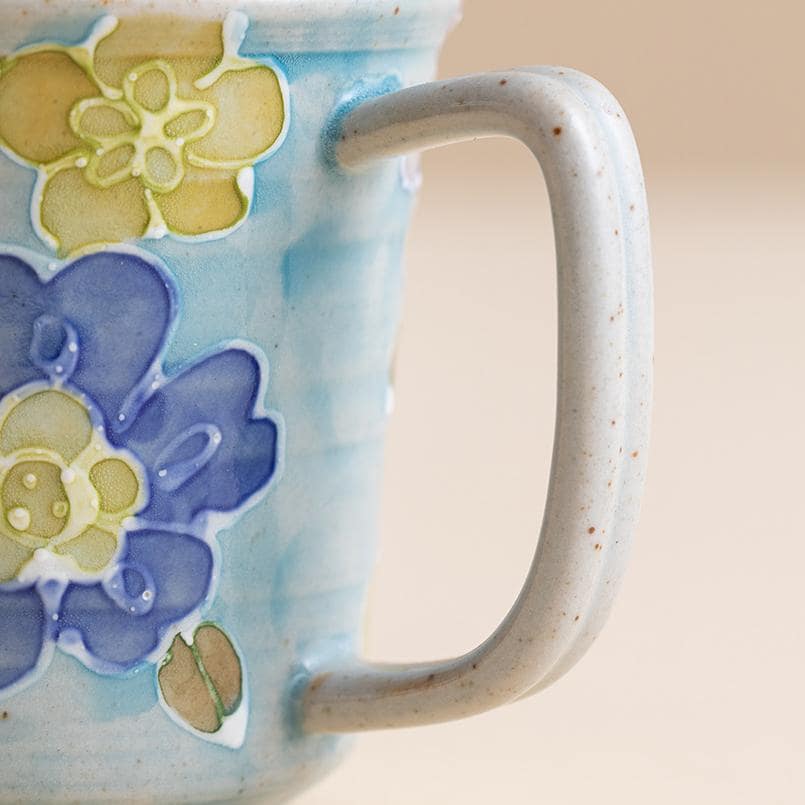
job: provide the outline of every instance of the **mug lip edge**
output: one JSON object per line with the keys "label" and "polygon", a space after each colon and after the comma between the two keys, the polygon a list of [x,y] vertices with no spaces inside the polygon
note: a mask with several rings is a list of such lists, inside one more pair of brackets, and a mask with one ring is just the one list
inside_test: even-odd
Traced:
{"label": "mug lip edge", "polygon": [[29,27],[52,24],[62,18],[96,18],[106,15],[126,17],[144,14],[204,17],[221,21],[231,12],[243,12],[250,22],[248,38],[275,52],[383,50],[396,49],[421,49],[439,46],[462,19],[464,0],[0,0],[0,18],[16,18],[0,32],[0,51],[17,49],[15,41]]}

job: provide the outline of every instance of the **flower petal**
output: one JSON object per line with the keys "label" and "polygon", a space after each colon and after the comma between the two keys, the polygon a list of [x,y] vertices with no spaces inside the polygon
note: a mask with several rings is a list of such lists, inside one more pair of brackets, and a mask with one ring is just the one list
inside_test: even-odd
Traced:
{"label": "flower petal", "polygon": [[168,15],[147,15],[122,19],[113,32],[99,43],[95,52],[94,68],[101,81],[110,86],[122,88],[124,80],[133,68],[158,57],[170,63],[176,74],[180,93],[184,96],[188,94],[194,81],[212,70],[223,57],[222,23],[218,22]]}
{"label": "flower petal", "polygon": [[204,510],[231,511],[240,507],[258,490],[265,486],[277,467],[278,425],[268,417],[252,418],[260,390],[260,369],[257,359],[244,349],[236,348],[214,354],[173,378],[146,402],[132,426],[125,434],[125,443],[147,467],[152,486],[149,504],[141,516],[165,522],[189,522]]}
{"label": "flower petal", "polygon": [[48,283],[41,282],[32,267],[13,255],[0,255],[0,397],[29,382],[49,378],[46,361],[32,361],[32,346],[36,322],[48,319],[76,332],[77,362],[69,379],[99,405],[108,423],[117,421],[124,401],[154,365],[165,343],[166,336],[175,315],[172,282],[157,266],[135,254],[109,251],[89,255],[66,266]]}
{"label": "flower petal", "polygon": [[237,171],[213,171],[198,169],[189,169],[180,185],[172,192],[154,197],[170,232],[183,236],[195,236],[229,230],[242,221],[248,212],[250,200],[240,187]]}
{"label": "flower petal", "polygon": [[100,507],[102,511],[114,514],[121,512],[135,504],[139,493],[139,482],[135,473],[126,462],[119,459],[112,458],[103,460],[93,466],[90,471],[90,479],[99,494]]}
{"label": "flower petal", "polygon": [[108,150],[99,149],[90,158],[84,173],[84,179],[96,188],[107,189],[132,178],[134,169],[135,147],[129,143],[125,143]]}
{"label": "flower petal", "polygon": [[[160,649],[164,640],[181,621],[203,604],[210,590],[213,571],[213,556],[208,545],[195,537],[166,531],[144,530],[127,534],[127,544],[121,567],[144,568],[152,585],[147,590],[152,607],[138,608],[134,598],[142,598],[146,591],[132,585],[123,592],[133,600],[129,608],[119,596],[114,601],[102,584],[87,586],[73,584],[68,587],[62,600],[59,622],[60,642],[67,650],[77,654],[90,668],[102,673],[117,673],[133,669]],[[81,636],[81,649],[75,652],[72,648],[76,634]]]}
{"label": "flower petal", "polygon": [[113,558],[118,546],[118,541],[115,535],[98,527],[90,526],[79,536],[55,548],[56,553],[72,557],[82,570],[89,572],[97,572],[105,568]]}
{"label": "flower petal", "polygon": [[0,72],[0,137],[11,150],[20,157],[35,164],[49,163],[67,154],[82,144],[70,127],[69,114],[72,106],[81,99],[99,96],[99,88],[63,50],[43,50],[18,57],[7,62]]}
{"label": "flower petal", "polygon": [[70,120],[71,128],[84,139],[100,145],[123,134],[134,132],[137,126],[137,121],[130,108],[125,102],[109,100],[103,96],[82,101],[73,106],[70,113]]}
{"label": "flower petal", "polygon": [[188,162],[203,167],[223,166],[231,168],[248,166],[264,156],[277,140],[283,131],[286,113],[285,102],[277,73],[266,65],[257,65],[252,68],[225,72],[201,97],[216,108],[216,122],[209,134],[187,147]]}
{"label": "flower petal", "polygon": [[172,285],[164,273],[140,256],[128,253],[102,252],[81,258],[62,270],[46,287],[47,294],[45,304],[52,313],[70,322],[78,334],[79,354],[77,366],[71,380],[104,410],[107,423],[119,424],[119,414],[125,400],[154,364],[163,346],[174,315]]}
{"label": "flower petal", "polygon": [[0,590],[0,691],[20,682],[26,675],[35,669],[42,653],[47,633],[47,620],[43,604],[35,588],[30,588],[13,591]]}
{"label": "flower petal", "polygon": [[92,424],[85,407],[74,398],[60,391],[49,389],[29,396],[16,404],[0,427],[0,455],[7,455],[20,449],[34,447],[52,451],[63,457],[69,464],[89,445],[92,435]]}
{"label": "flower petal", "polygon": [[56,240],[59,254],[66,255],[88,246],[122,242],[143,237],[149,227],[150,215],[144,190],[139,180],[132,178],[118,183],[108,188],[96,187],[89,183],[81,169],[69,167],[55,173],[46,180],[41,191],[40,214],[42,227]]}
{"label": "flower petal", "polygon": [[31,557],[33,550],[23,546],[0,531],[0,584],[6,583],[16,578],[19,572]]}
{"label": "flower petal", "polygon": [[34,323],[40,315],[43,307],[43,286],[32,267],[17,257],[0,253],[0,356],[0,397],[25,384],[42,377],[42,372],[31,361],[30,352]]}

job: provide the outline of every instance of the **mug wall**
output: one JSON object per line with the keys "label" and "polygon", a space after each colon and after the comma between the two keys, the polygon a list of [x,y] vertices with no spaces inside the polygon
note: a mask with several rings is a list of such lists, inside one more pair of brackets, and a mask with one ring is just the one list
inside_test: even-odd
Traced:
{"label": "mug wall", "polygon": [[[287,796],[329,768],[341,752],[342,739],[302,735],[296,720],[292,687],[316,662],[358,651],[366,586],[373,567],[385,427],[392,400],[390,376],[401,303],[401,259],[408,217],[418,179],[415,162],[395,160],[350,177],[333,165],[327,139],[334,135],[333,114],[341,103],[429,79],[434,71],[435,50],[266,53],[249,39],[244,55],[273,58],[289,82],[290,122],[286,140],[273,156],[256,166],[253,209],[244,225],[224,239],[191,244],[168,238],[137,244],[164,262],[179,288],[179,317],[165,356],[166,374],[174,373],[199,355],[237,339],[252,343],[266,356],[269,375],[264,403],[281,424],[281,468],[267,496],[218,537],[220,574],[212,604],[202,614],[224,624],[244,659],[250,707],[248,733],[240,751],[209,744],[175,728],[159,706],[154,667],[146,666],[121,679],[92,674],[73,658],[58,652],[40,680],[2,704],[9,716],[0,727],[0,741],[15,770],[4,778],[0,800],[195,801],[224,799],[233,793]],[[0,161],[0,241],[52,260],[31,225],[32,172],[4,157]],[[78,39],[85,34],[87,19],[52,22],[31,31],[28,40],[63,40],[65,29]]]}

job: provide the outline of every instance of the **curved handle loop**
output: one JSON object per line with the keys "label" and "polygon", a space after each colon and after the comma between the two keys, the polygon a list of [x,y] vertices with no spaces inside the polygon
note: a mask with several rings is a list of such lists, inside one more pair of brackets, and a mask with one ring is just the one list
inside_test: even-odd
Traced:
{"label": "curved handle loop", "polygon": [[575,71],[558,68],[532,68],[467,77],[413,87],[363,103],[346,118],[336,156],[345,169],[358,169],[378,159],[467,139],[499,135],[518,138],[532,151],[542,167],[552,207],[558,268],[559,332],[557,420],[550,483],[541,533],[531,571],[515,604],[494,634],[475,650],[457,659],[402,667],[362,664],[316,671],[302,697],[304,728],[316,732],[339,732],[434,723],[479,713],[546,687],[570,669],[593,643],[607,616],[622,577],[644,486],[652,388],[653,310],[648,216],[640,160],[628,122],[616,100],[597,81]]}

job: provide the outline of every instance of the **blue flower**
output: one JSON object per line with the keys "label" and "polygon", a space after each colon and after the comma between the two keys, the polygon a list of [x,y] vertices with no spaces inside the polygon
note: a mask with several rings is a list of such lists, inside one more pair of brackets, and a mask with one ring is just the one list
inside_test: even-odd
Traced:
{"label": "blue flower", "polygon": [[217,568],[215,531],[229,524],[266,489],[278,466],[278,424],[261,410],[265,365],[253,347],[238,342],[204,356],[170,377],[162,373],[162,358],[177,312],[176,288],[167,272],[142,252],[122,251],[86,255],[46,279],[24,260],[10,253],[0,253],[0,637],[0,694],[16,691],[46,665],[56,645],[101,674],[123,674],[160,657],[176,632],[192,624],[213,594]]}

